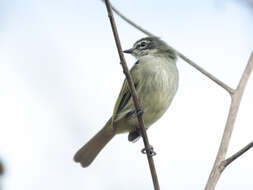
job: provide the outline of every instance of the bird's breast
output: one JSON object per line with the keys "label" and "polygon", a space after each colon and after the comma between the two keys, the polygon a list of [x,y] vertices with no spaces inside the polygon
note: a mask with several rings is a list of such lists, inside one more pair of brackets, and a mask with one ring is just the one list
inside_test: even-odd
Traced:
{"label": "bird's breast", "polygon": [[166,59],[156,59],[152,61],[152,60],[147,61],[145,65],[142,72],[143,82],[140,87],[138,93],[140,102],[144,109],[144,113],[143,117],[147,127],[152,124],[162,116],[169,106],[177,90],[178,86],[178,73],[177,68],[175,63],[171,61],[171,62]]}

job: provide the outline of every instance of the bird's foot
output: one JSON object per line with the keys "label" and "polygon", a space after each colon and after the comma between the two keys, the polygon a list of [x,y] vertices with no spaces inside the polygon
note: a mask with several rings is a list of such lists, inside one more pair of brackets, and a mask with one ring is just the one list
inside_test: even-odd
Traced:
{"label": "bird's foot", "polygon": [[150,145],[149,149],[144,148],[140,151],[144,154],[149,154],[151,156],[155,156],[157,154],[154,150],[153,146]]}
{"label": "bird's foot", "polygon": [[143,108],[139,108],[141,109],[138,109],[136,113],[137,113],[137,116],[142,116],[144,112]]}

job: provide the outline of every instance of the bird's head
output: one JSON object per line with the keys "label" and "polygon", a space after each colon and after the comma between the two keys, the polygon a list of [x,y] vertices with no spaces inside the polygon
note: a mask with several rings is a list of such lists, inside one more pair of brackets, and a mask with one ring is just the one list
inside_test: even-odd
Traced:
{"label": "bird's head", "polygon": [[124,51],[124,53],[128,53],[132,55],[138,59],[139,58],[146,55],[159,55],[163,54],[165,55],[169,54],[169,56],[172,56],[176,58],[176,52],[169,47],[165,42],[160,39],[156,37],[147,37],[143,38],[134,43],[133,47],[130,49]]}

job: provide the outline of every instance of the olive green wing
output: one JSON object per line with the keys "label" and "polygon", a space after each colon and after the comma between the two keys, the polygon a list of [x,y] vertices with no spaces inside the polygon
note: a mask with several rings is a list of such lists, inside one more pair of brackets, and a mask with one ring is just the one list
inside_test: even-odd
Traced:
{"label": "olive green wing", "polygon": [[131,94],[128,87],[127,81],[125,80],[123,84],[122,88],[116,102],[115,107],[114,105],[113,118],[114,118],[127,103],[129,100],[131,96]]}
{"label": "olive green wing", "polygon": [[125,108],[127,104],[129,104],[130,99],[131,97],[131,93],[129,88],[128,85],[127,81],[125,80],[123,84],[123,86],[120,93],[115,105],[114,108],[112,119],[113,122],[117,117],[118,114]]}
{"label": "olive green wing", "polygon": [[[125,115],[123,112],[127,112],[126,114],[129,112],[133,112],[134,110],[135,109],[132,101],[130,101],[131,99],[131,95],[130,88],[129,90],[127,79],[126,81],[126,78],[124,82],[118,98],[114,107],[113,115],[112,118],[112,122],[116,120],[117,120],[117,116],[122,115],[122,114]],[[133,75],[133,72],[135,72],[135,68],[133,66],[133,70],[132,68],[131,73],[133,77],[134,83],[136,89],[137,91],[138,85],[138,81],[139,81],[136,76],[137,75]]]}

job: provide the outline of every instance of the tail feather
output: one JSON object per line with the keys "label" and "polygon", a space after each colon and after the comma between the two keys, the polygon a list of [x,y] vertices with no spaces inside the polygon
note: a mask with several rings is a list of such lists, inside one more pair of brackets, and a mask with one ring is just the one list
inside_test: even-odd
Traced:
{"label": "tail feather", "polygon": [[75,162],[81,162],[79,163],[83,166],[81,167],[88,167],[96,157],[98,154],[104,147],[113,137],[115,134],[111,125],[110,119],[105,126],[91,139],[75,154],[74,159]]}

